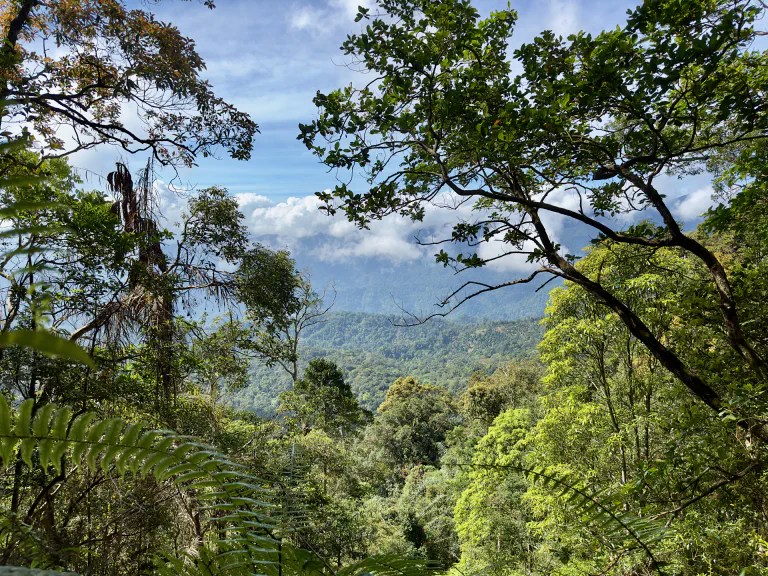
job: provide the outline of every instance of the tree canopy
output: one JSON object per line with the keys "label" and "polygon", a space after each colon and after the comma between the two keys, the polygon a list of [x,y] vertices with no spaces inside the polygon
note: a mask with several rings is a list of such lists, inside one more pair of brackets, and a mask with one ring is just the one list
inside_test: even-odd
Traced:
{"label": "tree canopy", "polygon": [[[717,170],[734,155],[742,158],[725,187],[737,197],[755,176],[750,150],[762,146],[768,136],[765,111],[765,54],[750,49],[764,5],[754,1],[649,1],[629,13],[626,26],[594,36],[582,32],[563,39],[547,31],[512,53],[523,72],[513,75],[507,47],[517,16],[512,9],[495,12],[483,21],[469,1],[378,1],[375,15],[364,9],[358,16],[370,24],[343,43],[342,52],[375,78],[359,88],[351,86],[315,96],[319,119],[301,127],[300,139],[331,169],[361,169],[367,176],[369,188],[358,193],[345,184],[317,194],[331,214],[340,209],[361,228],[392,213],[421,221],[427,204],[456,207],[470,201],[477,215],[470,221],[457,221],[447,241],[471,248],[469,254],[440,251],[436,260],[460,270],[484,265],[496,259],[521,255],[533,265],[530,275],[494,286],[468,284],[478,294],[550,275],[576,282],[617,313],[632,334],[701,401],[717,412],[735,413],[738,424],[761,439],[768,439],[768,428],[758,414],[740,409],[735,400],[686,364],[675,350],[656,338],[636,310],[597,278],[585,275],[557,242],[550,223],[554,216],[569,218],[591,229],[595,240],[650,248],[675,247],[707,268],[726,339],[750,371],[753,384],[766,381],[766,356],[745,333],[731,279],[718,255],[682,229],[658,185],[662,174],[682,177],[708,169]],[[650,218],[624,229],[612,227],[609,218],[639,212]],[[461,303],[448,300],[443,305],[453,308]]]}
{"label": "tree canopy", "polygon": [[[216,95],[208,82],[201,77],[205,67],[192,39],[183,36],[174,25],[159,21],[148,9],[130,8],[124,0],[71,1],[67,0],[4,0],[0,5],[4,43],[0,55],[4,127],[29,126],[47,157],[62,156],[108,143],[130,153],[148,151],[161,164],[192,166],[197,157],[215,155],[220,148],[235,159],[249,159],[252,148],[252,139],[258,128],[250,117]],[[137,122],[126,122],[126,116],[134,114]],[[205,0],[204,4],[213,10],[214,2]]]}

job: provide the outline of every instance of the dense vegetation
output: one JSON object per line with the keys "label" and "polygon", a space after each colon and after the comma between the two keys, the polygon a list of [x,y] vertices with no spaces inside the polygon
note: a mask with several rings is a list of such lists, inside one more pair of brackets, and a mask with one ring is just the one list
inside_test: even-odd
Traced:
{"label": "dense vegetation", "polygon": [[[0,567],[67,570],[84,574],[295,575],[483,574],[755,575],[768,573],[768,336],[768,52],[757,51],[766,4],[751,0],[647,0],[628,15],[626,26],[594,36],[580,33],[564,40],[547,31],[512,53],[507,48],[517,15],[509,8],[482,19],[468,0],[378,0],[375,10],[359,9],[360,34],[350,36],[342,47],[369,83],[317,94],[318,117],[300,128],[299,138],[326,166],[359,170],[367,176],[318,194],[329,214],[341,211],[361,228],[389,216],[423,220],[427,208],[473,206],[473,219],[458,214],[450,236],[437,241],[437,262],[461,272],[521,254],[531,266],[528,275],[493,284],[471,282],[443,303],[442,314],[486,293],[548,277],[563,281],[550,292],[543,327],[534,321],[462,323],[405,316],[414,327],[394,327],[388,317],[332,312],[288,254],[253,242],[234,198],[219,186],[189,191],[178,229],[163,229],[153,185],[156,165],[180,168],[222,150],[240,161],[249,159],[257,124],[213,93],[193,42],[143,8],[129,10],[123,0],[4,0],[2,9],[2,141],[0,145],[0,391]],[[711,177],[718,203],[695,230],[682,229],[659,186],[695,176]],[[66,160],[71,153],[107,145],[150,158],[135,175],[122,162],[97,185],[83,185]],[[591,232],[592,245],[577,257],[558,245],[554,217],[570,219]],[[121,124],[127,109],[136,110],[143,133]],[[288,375],[289,387],[269,377],[271,367]],[[215,319],[200,313],[202,303],[219,311]]]}
{"label": "dense vegetation", "polygon": [[[383,401],[386,390],[397,378],[408,375],[446,388],[453,393],[462,392],[470,375],[478,371],[491,373],[515,358],[532,358],[543,331],[538,320],[522,320],[511,322],[481,322],[468,324],[437,320],[417,326],[403,326],[401,317],[345,312],[329,312],[322,322],[306,330],[299,346],[301,360],[299,366],[303,370],[309,361],[318,358],[327,358],[341,368],[347,381],[363,407],[373,410]],[[292,380],[283,369],[258,362],[250,367],[248,385],[233,394],[234,405],[263,416],[272,415],[279,404],[278,393],[291,388]]]}

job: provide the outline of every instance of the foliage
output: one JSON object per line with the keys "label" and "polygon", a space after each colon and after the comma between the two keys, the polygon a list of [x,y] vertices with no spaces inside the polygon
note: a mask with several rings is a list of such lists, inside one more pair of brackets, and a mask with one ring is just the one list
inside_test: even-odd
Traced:
{"label": "foliage", "polygon": [[[67,407],[59,409],[53,404],[37,406],[31,398],[19,405],[14,424],[6,399],[0,396],[0,459],[5,468],[14,463],[38,469],[45,475],[51,466],[60,477],[72,474],[80,467],[92,474],[110,475],[118,479],[131,475],[137,479],[144,477],[160,485],[167,483],[193,494],[196,501],[205,503],[205,510],[214,518],[219,534],[227,534],[225,544],[237,543],[246,549],[252,548],[267,556],[247,555],[236,560],[228,560],[233,567],[238,564],[246,571],[257,564],[269,562],[269,543],[276,544],[269,534],[277,525],[263,497],[263,489],[250,477],[216,451],[189,438],[167,431],[147,430],[136,424],[128,424],[121,419],[94,420],[94,414],[85,412],[72,420],[72,411]],[[26,524],[34,514],[30,509],[24,521],[12,511],[7,519],[9,532],[4,538],[3,555],[6,562],[15,558],[19,547],[34,541],[34,534]],[[75,551],[50,552],[40,549],[37,559],[37,565],[81,564]],[[260,527],[255,534],[251,528]]]}
{"label": "foliage", "polygon": [[[309,330],[325,322],[325,317],[335,303],[325,304],[325,292],[321,295],[316,292],[310,283],[308,272],[292,275],[291,281],[287,282],[280,278],[281,282],[276,291],[287,291],[285,299],[287,306],[274,315],[277,321],[266,324],[250,311],[250,320],[256,320],[249,336],[250,348],[269,368],[277,364],[295,383],[299,376],[299,351],[300,339]],[[265,295],[268,302],[274,302],[273,294],[276,290],[268,290]]]}
{"label": "foliage", "polygon": [[[92,366],[91,358],[79,346],[48,332],[37,330],[10,330],[10,324],[6,322],[0,334],[0,349],[16,345],[32,349],[53,356],[68,358]],[[49,204],[30,202],[22,198],[7,200],[0,213],[2,217],[11,222],[11,227],[1,234],[5,237],[12,237],[18,234],[41,232],[46,229],[37,222],[25,221],[24,216],[35,219],[41,209],[53,207]],[[45,175],[30,176],[13,170],[7,170],[7,165],[4,177],[0,177],[0,189],[17,188],[21,186],[38,186],[44,183]],[[23,136],[0,144],[0,157],[5,165],[8,158],[23,151],[28,142],[26,133]],[[3,269],[17,255],[32,254],[31,248],[20,245],[1,254],[4,262]],[[42,270],[42,265],[27,265],[26,272],[31,275]],[[16,278],[12,275],[2,274],[4,278],[14,287]],[[28,290],[32,292],[45,287],[31,282]],[[33,299],[35,306],[32,314],[37,315],[40,310],[40,302]]]}
{"label": "foliage", "polygon": [[332,362],[321,358],[310,361],[303,378],[296,381],[292,390],[281,394],[281,405],[277,413],[290,413],[302,430],[317,428],[332,436],[345,436],[364,423],[367,417],[358,405],[349,385],[344,380],[341,370]]}
{"label": "foliage", "polygon": [[[397,326],[397,317],[347,312],[329,312],[320,323],[304,330],[298,352],[297,371],[305,369],[311,359],[326,358],[338,364],[363,408],[374,410],[383,400],[388,386],[400,376],[413,375],[424,381],[440,385],[454,392],[462,391],[470,374],[479,370],[489,373],[513,359],[532,357],[543,330],[535,319],[507,322],[484,321],[465,323],[435,320],[420,326],[409,327]],[[262,416],[273,415],[277,407],[276,399],[280,392],[290,389],[291,381],[279,370],[271,370],[259,362],[250,366],[249,386],[233,394],[233,405],[251,410]]]}
{"label": "foliage", "polygon": [[[172,235],[157,228],[153,217],[149,166],[136,187],[122,165],[108,179],[117,202],[107,202],[104,194],[75,189],[79,181],[63,160],[43,161],[23,148],[8,146],[0,163],[6,174],[1,192],[8,229],[1,235],[5,250],[2,261],[4,301],[1,354],[3,391],[19,406],[14,427],[4,399],[1,491],[4,510],[1,562],[102,572],[109,569],[146,572],[155,568],[155,558],[196,572],[199,553],[230,574],[250,573],[256,565],[271,566],[282,543],[274,535],[288,525],[258,478],[220,452],[174,431],[146,430],[125,420],[172,423],[179,413],[191,418],[177,428],[200,429],[226,447],[241,418],[224,419],[214,406],[219,386],[235,386],[243,365],[237,357],[238,334],[232,321],[209,336],[196,322],[183,322],[175,314],[175,297],[189,308],[191,295],[199,290],[232,303],[249,287],[238,287],[236,274],[218,267],[222,258],[236,265],[250,250],[235,202],[221,189],[205,190],[191,199],[173,259],[161,247]],[[174,413],[174,403],[193,408],[184,395],[200,384],[207,384],[211,405],[199,407],[204,421],[212,415],[213,427],[197,425],[192,410]],[[271,257],[282,262],[280,285],[292,285],[294,270],[288,257],[259,247],[264,263]],[[281,311],[287,304],[268,302],[280,294],[262,296],[264,307]],[[250,286],[260,288],[257,272],[251,272]],[[284,555],[302,556],[286,542]],[[75,343],[89,336],[88,353]],[[254,320],[275,321],[273,316],[252,314]],[[232,224],[225,237],[218,234],[221,225]],[[66,405],[57,411],[54,399]]]}
{"label": "foliage", "polygon": [[440,459],[446,435],[458,422],[458,415],[454,400],[446,390],[430,384],[422,384],[412,377],[405,377],[397,380],[388,388],[384,402],[378,407],[378,417],[369,431],[371,444],[380,463],[391,472],[397,472],[397,468],[392,470],[392,466],[410,467],[419,464],[436,464]]}
{"label": "foliage", "polygon": [[[183,36],[175,26],[160,21],[148,10],[129,7],[123,0],[101,0],[89,2],[22,0],[4,0],[0,6],[4,41],[0,54],[2,94],[6,107],[4,122],[6,126],[31,125],[32,131],[52,156],[62,156],[108,143],[130,153],[150,151],[154,158],[164,164],[192,166],[199,155],[210,156],[222,147],[235,159],[249,159],[253,140],[258,128],[250,117],[214,94],[209,83],[199,75],[206,67],[192,40]],[[137,130],[124,122],[123,114],[129,110],[136,113],[145,131]],[[70,127],[73,135],[72,142],[65,141],[58,128]],[[41,51],[39,46],[47,41],[50,47]],[[206,0],[205,5],[213,9],[213,1]]]}
{"label": "foliage", "polygon": [[[319,118],[300,128],[303,142],[331,169],[363,169],[369,190],[355,193],[349,183],[319,194],[328,212],[342,211],[360,227],[391,214],[422,221],[431,205],[474,207],[471,218],[458,220],[436,259],[460,273],[515,255],[530,264],[530,276],[491,283],[472,279],[441,303],[439,317],[477,295],[551,275],[557,278],[543,322],[409,320],[347,312],[334,314],[289,255],[252,242],[235,198],[218,186],[192,191],[176,232],[160,225],[152,160],[135,177],[119,163],[102,190],[86,191],[64,158],[42,157],[9,128],[0,144],[0,500],[0,564],[106,574],[266,575],[477,574],[756,575],[768,571],[766,440],[768,436],[766,166],[765,54],[752,48],[766,3],[749,0],[648,0],[630,13],[625,26],[593,36],[579,32],[565,40],[546,31],[510,55],[506,47],[517,16],[508,8],[483,19],[467,0],[378,0],[378,10],[359,9],[360,34],[349,36],[342,49],[376,80],[318,96]],[[234,157],[247,158],[255,124],[211,93],[193,43],[143,9],[128,10],[122,0],[6,0],[1,6],[4,126],[25,124],[45,142],[44,154],[63,155],[107,141],[133,151],[141,147],[162,163],[189,165],[223,145]],[[661,174],[685,178],[707,172],[719,203],[698,230],[685,232],[658,187]],[[569,254],[554,240],[553,216],[576,221],[595,236],[582,258]],[[139,136],[118,123],[126,105],[136,105],[149,133]],[[80,143],[67,149],[53,128],[62,123],[80,130]],[[60,49],[48,58],[32,50],[50,36]],[[232,406],[259,408],[268,418]]]}
{"label": "foliage", "polygon": [[468,573],[506,574],[510,567],[527,566],[530,570],[532,563],[531,551],[536,547],[536,539],[527,529],[527,523],[532,520],[530,512],[521,500],[529,485],[519,469],[510,474],[508,465],[521,463],[526,436],[532,420],[526,409],[512,409],[498,416],[475,448],[472,458],[473,467],[469,473],[469,484],[456,503],[454,514],[457,533],[461,543],[461,559],[458,563],[460,569]]}
{"label": "foliage", "polygon": [[[681,10],[677,1],[650,0],[628,14],[626,26],[594,36],[581,32],[564,39],[547,30],[513,53],[522,72],[514,74],[507,48],[517,15],[510,7],[483,19],[469,1],[380,0],[378,13],[359,12],[366,27],[343,42],[342,51],[378,81],[317,94],[314,101],[320,110],[318,119],[300,127],[299,139],[332,170],[360,169],[367,175],[367,190],[358,193],[345,183],[317,194],[329,214],[341,210],[361,228],[392,214],[422,222],[427,206],[458,207],[472,201],[475,214],[472,220],[457,219],[450,237],[436,240],[460,245],[458,255],[441,250],[436,260],[459,271],[484,266],[503,257],[525,257],[531,266],[529,275],[492,286],[470,282],[471,297],[548,274],[574,282],[607,305],[641,343],[704,404],[717,413],[730,409],[738,425],[766,441],[768,436],[760,411],[731,404],[714,382],[704,378],[642,322],[642,314],[597,278],[586,276],[556,241],[549,216],[565,217],[590,228],[594,241],[653,248],[674,247],[708,271],[709,301],[720,310],[720,329],[750,375],[742,386],[761,386],[768,374],[766,360],[744,328],[731,278],[718,254],[681,228],[654,179],[664,172],[684,177],[727,162],[724,157],[764,144],[768,135],[768,117],[765,112],[766,53],[750,49],[766,4],[750,0],[690,1]],[[654,220],[617,228],[606,218],[632,219],[640,211]],[[462,303],[448,297],[443,304],[451,310]]]}
{"label": "foliage", "polygon": [[[560,476],[588,479],[606,500],[613,499],[615,509],[621,505],[630,518],[663,519],[678,535],[653,544],[659,570],[677,574],[698,574],[711,569],[714,555],[720,573],[738,572],[754,562],[763,562],[745,542],[763,539],[755,495],[761,492],[762,479],[745,480],[761,453],[729,431],[727,424],[695,401],[629,333],[620,320],[577,286],[567,285],[566,289],[553,291],[547,319],[548,329],[540,350],[548,368],[548,390],[543,399],[546,412],[531,434],[531,461],[541,466],[556,466]],[[585,274],[598,274],[641,313],[644,321],[661,339],[671,343],[689,363],[716,382],[715,372],[728,372],[741,364],[719,334],[711,332],[706,320],[718,324],[717,311],[707,311],[693,295],[707,292],[706,272],[674,250],[649,250],[610,245],[593,249],[580,265]],[[637,557],[630,545],[617,549],[606,528],[582,535],[558,528],[572,514],[548,494],[531,491],[533,509],[543,516],[534,530],[562,551],[569,562],[586,570],[615,561],[618,570],[646,570],[647,553]],[[654,528],[640,526],[638,532],[646,546],[654,542]],[[705,512],[726,506],[733,501],[733,513],[718,517]],[[739,541],[728,554],[720,539]],[[696,326],[695,341],[691,341],[691,325]],[[696,342],[708,342],[704,350]]]}

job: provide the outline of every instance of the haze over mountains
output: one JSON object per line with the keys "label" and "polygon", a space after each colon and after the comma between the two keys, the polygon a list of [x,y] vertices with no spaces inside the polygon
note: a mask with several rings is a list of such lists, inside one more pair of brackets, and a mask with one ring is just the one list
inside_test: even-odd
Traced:
{"label": "haze over mountains", "polygon": [[[474,282],[495,286],[528,276],[536,268],[520,256],[509,257],[480,269],[468,270],[458,274],[436,262],[434,256],[440,249],[453,250],[450,246],[420,246],[415,239],[451,236],[445,224],[429,222],[424,227],[393,220],[375,223],[370,231],[356,231],[341,215],[331,218],[321,213],[312,199],[306,198],[248,211],[248,203],[244,203],[247,221],[257,240],[272,247],[288,249],[300,268],[309,272],[313,286],[321,293],[325,288],[329,299],[336,295],[334,310],[376,314],[413,315],[420,317],[447,312],[451,306],[438,306],[442,301],[465,283]],[[530,283],[511,286],[484,293],[465,302],[448,315],[449,319],[466,322],[481,319],[508,320],[543,317],[551,288],[561,284],[560,280],[543,274]],[[711,203],[711,189],[704,188],[678,195],[676,214],[688,229],[693,229]],[[564,219],[557,238],[566,252],[582,256],[594,235],[591,229]],[[457,294],[452,303],[484,287],[475,283]],[[284,220],[279,222],[272,218],[277,211]],[[465,247],[462,252],[469,254],[473,249]]]}
{"label": "haze over mountains", "polygon": [[[378,314],[403,315],[407,313],[422,317],[432,314],[448,312],[449,306],[439,307],[440,302],[468,280],[494,285],[514,279],[513,273],[489,269],[467,271],[458,275],[429,258],[398,262],[382,258],[364,258],[337,260],[320,263],[312,262],[310,247],[295,246],[292,253],[300,269],[309,270],[313,286],[320,292],[327,286],[327,299],[332,299],[334,288],[337,294],[333,310]],[[468,300],[449,315],[449,319],[465,321],[491,317],[506,320],[542,316],[552,284],[536,292],[546,279],[534,283],[508,287]],[[468,296],[470,286],[461,293]]]}

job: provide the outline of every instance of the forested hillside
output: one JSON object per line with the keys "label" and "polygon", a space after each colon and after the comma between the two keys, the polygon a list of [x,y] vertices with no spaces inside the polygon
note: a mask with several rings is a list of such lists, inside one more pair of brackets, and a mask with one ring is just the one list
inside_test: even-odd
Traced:
{"label": "forested hillside", "polygon": [[[768,575],[768,4],[762,0],[645,0],[612,22],[613,3],[584,0],[530,4],[520,15],[507,0],[382,0],[297,3],[256,1],[0,0],[0,523],[0,576],[699,576]],[[312,188],[282,203],[256,192],[299,187],[298,173],[311,174]],[[394,295],[405,310],[403,317],[377,314]],[[534,33],[525,12],[563,31]],[[261,151],[276,165],[255,171],[252,157]],[[297,254],[269,241],[289,232]],[[272,151],[287,125],[292,147]],[[340,52],[322,44],[339,36]],[[592,28],[570,11],[577,4]],[[335,72],[317,76],[325,61]]]}
{"label": "forested hillside", "polygon": [[[437,319],[417,326],[403,326],[403,317],[346,312],[332,312],[323,318],[324,322],[309,328],[303,336],[299,350],[302,371],[311,359],[328,358],[339,366],[362,406],[374,411],[383,400],[386,390],[397,378],[412,375],[423,381],[442,386],[455,393],[463,390],[470,375],[479,370],[489,374],[514,359],[529,359],[535,357],[535,350],[544,332],[539,320],[531,319],[508,322],[463,323]],[[279,404],[278,394],[291,388],[291,377],[279,367],[268,367],[260,362],[250,367],[248,385],[233,394],[233,404],[239,408],[250,410],[262,416],[272,415]]]}

